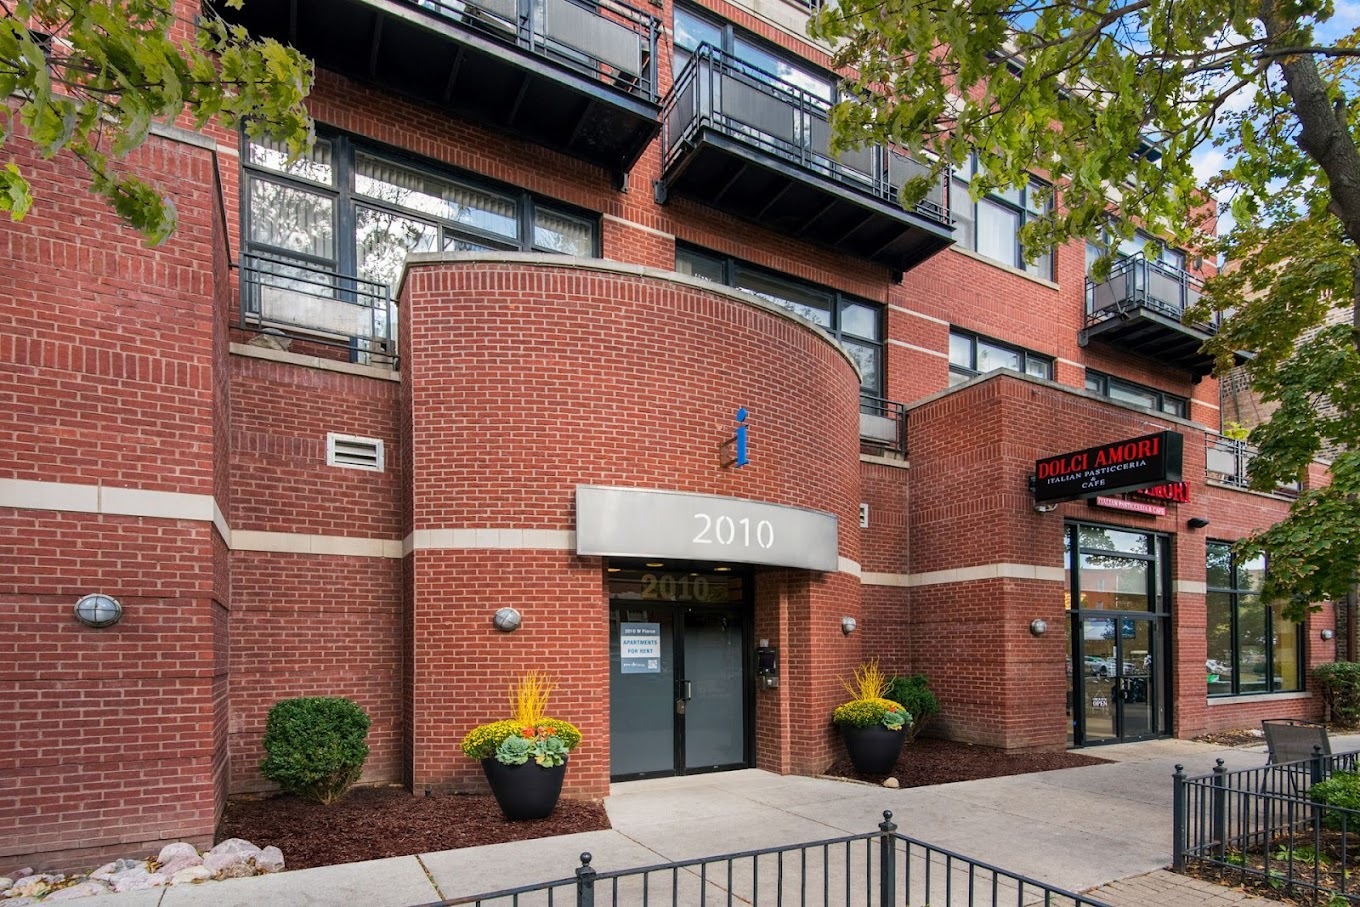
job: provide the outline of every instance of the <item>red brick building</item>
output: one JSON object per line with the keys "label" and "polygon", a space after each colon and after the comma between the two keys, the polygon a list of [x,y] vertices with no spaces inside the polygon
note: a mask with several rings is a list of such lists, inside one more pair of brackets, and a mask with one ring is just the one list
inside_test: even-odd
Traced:
{"label": "red brick building", "polygon": [[[1283,515],[1289,498],[1244,490],[1246,450],[1221,443],[1218,388],[1197,348],[1212,326],[1182,323],[1197,282],[1182,251],[1131,255],[1104,284],[1087,286],[1087,251],[1074,243],[1026,264],[1014,233],[1038,205],[1023,192],[971,201],[963,173],[910,212],[894,202],[914,163],[878,146],[831,157],[826,113],[838,90],[825,53],[799,36],[806,10],[781,0],[574,4],[571,0],[300,0],[231,14],[317,58],[317,151],[298,163],[227,130],[162,128],[127,162],[174,193],[181,229],[152,251],[83,188],[81,168],[68,157],[21,159],[41,202],[22,224],[0,223],[0,362],[6,406],[0,409],[0,622],[11,745],[0,759],[0,862],[71,866],[174,839],[207,840],[228,794],[266,789],[258,771],[265,713],[278,698],[348,695],[373,717],[366,781],[478,790],[481,771],[457,750],[469,727],[504,715],[508,685],[531,668],[556,677],[553,711],[585,732],[566,781],[572,795],[602,797],[613,779],[757,766],[779,772],[818,772],[839,754],[830,716],[848,674],[867,657],[896,672],[925,672],[942,703],[938,734],[1019,751],[1198,733],[1317,712],[1306,669],[1332,657],[1330,610],[1290,625],[1253,592],[1263,564],[1234,562],[1225,544]],[[1155,498],[1126,493],[1042,503],[1028,485],[1038,460],[1166,431],[1181,438],[1183,483]],[[118,600],[123,619],[104,629],[78,623],[72,606],[92,592]],[[501,608],[519,612],[513,633],[492,625]]]}

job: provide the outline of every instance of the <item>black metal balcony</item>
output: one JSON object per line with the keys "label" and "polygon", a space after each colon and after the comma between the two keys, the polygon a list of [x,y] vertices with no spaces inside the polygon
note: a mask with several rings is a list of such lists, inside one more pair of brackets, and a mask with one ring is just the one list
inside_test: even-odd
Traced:
{"label": "black metal balcony", "polygon": [[860,439],[862,451],[866,449],[873,453],[888,454],[905,457],[907,452],[907,440],[906,405],[873,395],[862,393],[860,397]]}
{"label": "black metal balcony", "polygon": [[[1246,489],[1250,487],[1250,464],[1256,453],[1256,449],[1245,442],[1219,435],[1206,433],[1206,478],[1211,483]],[[1276,487],[1274,493],[1288,497],[1297,497],[1301,490],[1301,484],[1297,481]]]}
{"label": "black metal balcony", "polygon": [[1214,362],[1213,357],[1202,351],[1203,343],[1219,329],[1219,314],[1214,312],[1209,322],[1186,323],[1185,312],[1199,301],[1203,282],[1180,269],[1147,259],[1140,254],[1119,261],[1112,268],[1108,278],[1099,284],[1088,278],[1086,285],[1087,307],[1085,328],[1078,334],[1079,345],[1084,346],[1094,340],[1189,371],[1197,378],[1211,373]]}
{"label": "black metal balcony", "polygon": [[347,351],[350,362],[397,367],[394,313],[388,285],[356,277],[344,276],[302,261],[250,252],[242,256],[240,268],[241,292],[240,327],[244,330],[277,335]]}
{"label": "black metal balcony", "polygon": [[658,18],[617,0],[358,0],[290,0],[286,2],[247,2],[241,10],[227,9],[221,0],[207,0],[227,20],[247,27],[253,34],[272,37],[292,45],[326,68],[501,129],[624,175],[660,130],[656,51],[660,24]]}
{"label": "black metal balcony", "polygon": [[801,238],[905,272],[953,243],[944,178],[912,211],[898,205],[897,191],[906,180],[923,172],[921,164],[880,144],[832,155],[828,104],[794,85],[702,44],[676,81],[663,111],[664,165],[657,198],[681,195],[789,236]]}

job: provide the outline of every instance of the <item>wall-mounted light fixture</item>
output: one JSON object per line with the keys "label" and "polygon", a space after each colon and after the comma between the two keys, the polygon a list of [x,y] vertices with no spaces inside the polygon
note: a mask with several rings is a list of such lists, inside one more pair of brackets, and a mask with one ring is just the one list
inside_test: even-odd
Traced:
{"label": "wall-mounted light fixture", "polygon": [[1041,637],[1047,632],[1048,626],[1045,620],[1036,618],[1029,623],[1029,630],[1032,635],[1036,637]]}
{"label": "wall-mounted light fixture", "polygon": [[111,626],[119,622],[123,615],[122,605],[114,598],[105,594],[95,593],[84,596],[77,601],[74,608],[74,616],[80,623],[93,628],[103,628]]}
{"label": "wall-mounted light fixture", "polygon": [[1329,641],[1333,639],[1335,634],[1331,628],[1321,629],[1320,633],[1321,639],[1325,641]]}
{"label": "wall-mounted light fixture", "polygon": [[1201,529],[1210,525],[1210,521],[1208,518],[1200,517],[1193,517],[1187,520],[1187,526],[1192,529]]}
{"label": "wall-mounted light fixture", "polygon": [[854,632],[857,627],[857,620],[853,617],[845,616],[841,618],[841,627],[843,634],[847,635],[847,636]]}
{"label": "wall-mounted light fixture", "polygon": [[522,625],[522,615],[517,609],[505,607],[496,611],[493,617],[493,624],[497,630],[508,633],[516,630]]}

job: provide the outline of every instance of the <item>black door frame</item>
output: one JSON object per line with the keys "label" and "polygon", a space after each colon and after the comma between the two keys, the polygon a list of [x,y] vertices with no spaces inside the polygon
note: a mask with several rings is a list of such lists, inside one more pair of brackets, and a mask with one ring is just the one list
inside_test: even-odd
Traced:
{"label": "black door frame", "polygon": [[[1170,535],[1138,527],[1100,523],[1088,520],[1068,520],[1063,528],[1070,559],[1068,592],[1072,606],[1067,614],[1069,641],[1067,658],[1071,666],[1070,719],[1073,747],[1097,746],[1169,737],[1173,721],[1174,652],[1171,628],[1171,577],[1172,573]],[[1152,703],[1152,731],[1146,734],[1125,735],[1123,731],[1123,702],[1115,705],[1114,737],[1108,740],[1086,741],[1086,698],[1082,623],[1086,618],[1120,620],[1125,618],[1151,622],[1150,653],[1153,660],[1148,673],[1156,702]],[[1153,554],[1140,555],[1086,548],[1085,553],[1096,551],[1114,556],[1148,561],[1151,566],[1147,593],[1153,606],[1147,611],[1124,611],[1109,609],[1081,610],[1080,536],[1078,529],[1082,526],[1145,535],[1152,539]],[[1117,675],[1122,674],[1123,642],[1116,633]]]}
{"label": "black door frame", "polygon": [[[742,593],[740,602],[711,603],[658,600],[642,600],[648,609],[668,609],[672,617],[672,654],[675,676],[675,687],[672,693],[673,756],[671,769],[611,775],[611,782],[699,774],[748,768],[754,764],[754,628],[753,588],[755,575],[750,570],[715,572],[711,566],[701,567],[678,563],[668,564],[663,568],[654,568],[657,573],[695,573],[721,579],[733,577],[742,579]],[[685,716],[673,706],[682,696],[682,686],[689,678],[685,678],[685,639],[686,615],[697,610],[734,615],[742,621],[742,654],[741,700],[743,712],[742,745],[743,760],[737,763],[689,768],[685,761],[686,734]],[[628,570],[643,570],[643,566],[622,562],[610,564]],[[609,599],[607,603],[611,611],[628,603]]]}

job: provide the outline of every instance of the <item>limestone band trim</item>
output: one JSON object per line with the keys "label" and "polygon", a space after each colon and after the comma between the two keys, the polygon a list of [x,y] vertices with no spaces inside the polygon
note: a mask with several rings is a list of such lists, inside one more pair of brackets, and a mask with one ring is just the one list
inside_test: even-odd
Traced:
{"label": "limestone band trim", "polygon": [[[232,529],[214,496],[79,484],[0,478],[0,507],[79,513],[189,520],[211,523],[231,550],[261,552],[400,559],[417,550],[528,550],[575,551],[575,531],[569,530],[506,528],[469,528],[417,530],[402,540]],[[904,588],[1002,578],[1060,582],[1066,577],[1063,568],[999,563],[918,574],[867,572],[853,559],[839,557],[837,571],[858,578],[862,585]],[[1177,592],[1203,593],[1203,583],[1177,582]]]}

